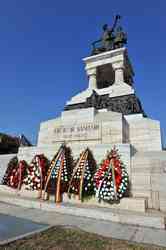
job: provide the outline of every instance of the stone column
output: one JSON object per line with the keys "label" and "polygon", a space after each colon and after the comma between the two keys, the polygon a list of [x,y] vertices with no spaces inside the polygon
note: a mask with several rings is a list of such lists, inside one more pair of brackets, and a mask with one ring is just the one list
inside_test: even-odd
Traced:
{"label": "stone column", "polygon": [[96,71],[96,68],[92,68],[94,69],[88,69],[87,72],[89,80],[89,87],[87,88],[92,89],[96,89],[97,87]]}
{"label": "stone column", "polygon": [[123,63],[113,63],[112,66],[115,73],[115,80],[114,84],[118,84],[118,85],[124,82],[124,67]]}

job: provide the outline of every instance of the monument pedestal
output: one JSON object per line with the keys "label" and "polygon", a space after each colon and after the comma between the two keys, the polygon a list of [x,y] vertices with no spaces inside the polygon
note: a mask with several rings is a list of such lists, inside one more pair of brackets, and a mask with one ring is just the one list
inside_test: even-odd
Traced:
{"label": "monument pedestal", "polygon": [[[18,155],[19,159],[24,159],[29,163],[35,154],[43,153],[50,159],[54,156],[61,144],[65,142],[71,147],[74,159],[77,159],[82,151],[88,146],[93,153],[98,165],[104,159],[107,152],[111,150],[114,146],[118,149],[122,160],[126,166],[129,175],[130,185],[130,194],[134,198],[138,198],[147,199],[148,207],[166,211],[166,191],[164,191],[158,182],[158,187],[153,184],[157,179],[163,181],[166,173],[160,172],[157,177],[153,170],[155,164],[155,169],[159,169],[158,164],[159,155],[162,154],[163,160],[161,165],[166,163],[166,153],[162,151],[162,147],[160,127],[160,123],[147,117],[144,112],[141,104],[135,93],[133,86],[133,79],[134,73],[125,48],[115,50],[106,52],[93,56],[84,59],[86,72],[89,80],[89,85],[87,89],[73,97],[67,103],[60,117],[47,121],[41,123],[39,133],[37,147],[20,148]],[[147,155],[142,158],[142,153]]]}
{"label": "monument pedestal", "polygon": [[[88,147],[92,152],[98,166],[105,157],[108,151],[115,147],[118,149],[121,159],[125,165],[129,176],[130,188],[130,197],[121,199],[119,204],[112,205],[103,203],[98,206],[93,199],[87,202],[87,206],[91,206],[90,212],[92,217],[93,206],[109,207],[119,211],[124,210],[129,210],[127,219],[123,213],[119,215],[115,213],[117,221],[132,224],[135,218],[135,224],[161,228],[165,228],[165,220],[163,216],[157,217],[152,216],[148,217],[146,213],[146,209],[151,208],[166,212],[166,191],[165,187],[166,173],[166,152],[162,150],[162,145],[160,127],[159,121],[148,118],[143,109],[140,101],[136,95],[133,85],[133,79],[134,73],[125,48],[122,48],[89,57],[84,59],[86,72],[88,76],[89,85],[87,89],[73,97],[67,103],[60,117],[47,121],[41,123],[36,147],[24,147],[19,149],[18,156],[19,160],[25,160],[29,163],[36,154],[44,154],[47,158],[51,160],[58,150],[62,143],[66,143],[71,148],[74,159],[78,158],[83,150]],[[39,207],[39,202],[28,199],[26,206],[32,206]],[[113,214],[105,216],[100,214],[99,218],[102,218],[115,221]],[[9,193],[6,192],[7,196],[4,195],[0,196],[1,201],[9,202]],[[22,204],[25,192],[21,198],[15,197],[15,204]],[[56,206],[45,204],[43,202],[43,208],[53,210]],[[87,213],[88,209],[85,211],[81,210],[76,214],[89,216]],[[144,212],[140,215],[135,214],[131,216],[131,210]],[[61,212],[66,214],[66,210],[61,207]],[[2,187],[0,187],[0,191],[5,193]],[[65,196],[64,201],[69,202]],[[69,200],[73,204],[75,200]],[[0,164],[2,161],[2,157],[0,157]],[[94,217],[99,215],[98,212]],[[72,214],[76,213],[72,210]]]}

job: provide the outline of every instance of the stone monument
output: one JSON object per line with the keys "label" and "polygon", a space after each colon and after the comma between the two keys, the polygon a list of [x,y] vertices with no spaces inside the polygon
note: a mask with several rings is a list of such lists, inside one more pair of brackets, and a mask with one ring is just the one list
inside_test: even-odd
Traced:
{"label": "stone monument", "polygon": [[[120,26],[116,27],[120,16],[116,16],[114,24],[112,28],[104,27],[104,32],[107,32],[107,43],[102,43],[105,38],[105,33],[99,41],[100,45],[97,49],[94,41],[91,55],[83,59],[88,80],[88,84],[87,89],[76,95],[66,102],[64,109],[59,117],[41,123],[38,138],[37,146],[20,148],[18,154],[18,158],[30,161],[35,154],[44,153],[50,160],[63,142],[71,147],[74,158],[78,157],[81,151],[88,146],[92,151],[97,162],[99,164],[109,150],[115,146],[119,151],[128,171],[130,183],[130,196],[133,200],[138,198],[139,202],[130,203],[130,199],[128,199],[126,207],[131,210],[130,206],[139,206],[134,209],[144,211],[149,208],[166,211],[166,191],[165,187],[166,179],[166,152],[162,150],[162,143],[160,126],[160,122],[151,118],[146,114],[134,88],[134,71],[129,57],[127,48],[123,46],[127,41],[127,37]],[[122,201],[122,209],[124,209]]]}

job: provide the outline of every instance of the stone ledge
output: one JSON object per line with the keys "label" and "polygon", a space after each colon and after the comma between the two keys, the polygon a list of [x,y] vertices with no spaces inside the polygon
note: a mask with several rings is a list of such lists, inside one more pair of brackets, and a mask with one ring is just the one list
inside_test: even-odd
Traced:
{"label": "stone ledge", "polygon": [[[76,195],[75,197],[73,196],[70,200],[68,197],[66,193],[63,196],[63,201],[64,203],[68,203],[74,205],[81,205],[86,206],[86,205],[90,207],[94,206],[102,208],[126,210],[130,211],[141,212],[145,212],[147,208],[147,199],[143,197],[131,198],[133,197],[126,197],[122,199],[121,199],[120,203],[114,204],[110,204],[101,201],[100,203],[97,201],[95,197],[92,197],[92,198],[85,201],[86,202],[81,202]],[[26,199],[26,198],[33,199],[37,199],[39,195],[39,192],[37,191],[29,191],[24,189],[24,185],[21,191],[17,190],[16,190],[9,187],[5,185],[0,185],[0,194],[5,195],[9,195],[14,197],[18,197]],[[51,198],[52,202],[54,199],[53,195]]]}
{"label": "stone ledge", "polygon": [[113,204],[109,204],[105,202],[101,201],[100,203],[97,201],[95,197],[92,198],[82,203],[83,202],[79,201],[77,197],[69,199],[67,195],[68,194],[64,194],[63,199],[64,202],[73,204],[80,205],[82,204],[86,206],[86,205],[90,207],[94,206],[102,208],[115,209],[132,211],[139,212],[145,212],[147,208],[147,199],[138,197],[139,198],[134,198],[126,197],[120,200],[120,203]]}
{"label": "stone ledge", "polygon": [[165,229],[166,219],[166,217],[161,213],[148,213],[134,212],[116,209],[100,208],[95,206],[91,207],[90,206],[74,205],[67,203],[56,204],[52,202],[48,202],[34,199],[20,197],[1,193],[0,197],[0,201],[3,202],[29,208],[33,208],[40,209],[45,211],[49,211],[56,212],[62,214],[67,214],[82,217],[92,218],[94,219],[110,221],[126,224],[136,225],[140,226],[156,228],[161,229]]}

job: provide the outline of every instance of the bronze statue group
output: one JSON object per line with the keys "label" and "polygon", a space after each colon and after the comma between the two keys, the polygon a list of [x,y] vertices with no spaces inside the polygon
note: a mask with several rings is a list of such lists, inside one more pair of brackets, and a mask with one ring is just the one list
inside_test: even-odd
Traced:
{"label": "bronze statue group", "polygon": [[103,25],[103,33],[100,39],[92,43],[92,48],[93,46],[92,53],[93,55],[101,53],[107,51],[120,48],[124,46],[127,42],[127,35],[123,30],[121,26],[117,26],[118,20],[122,19],[120,15],[116,15],[114,23],[112,27],[108,27],[108,25],[107,24]]}

